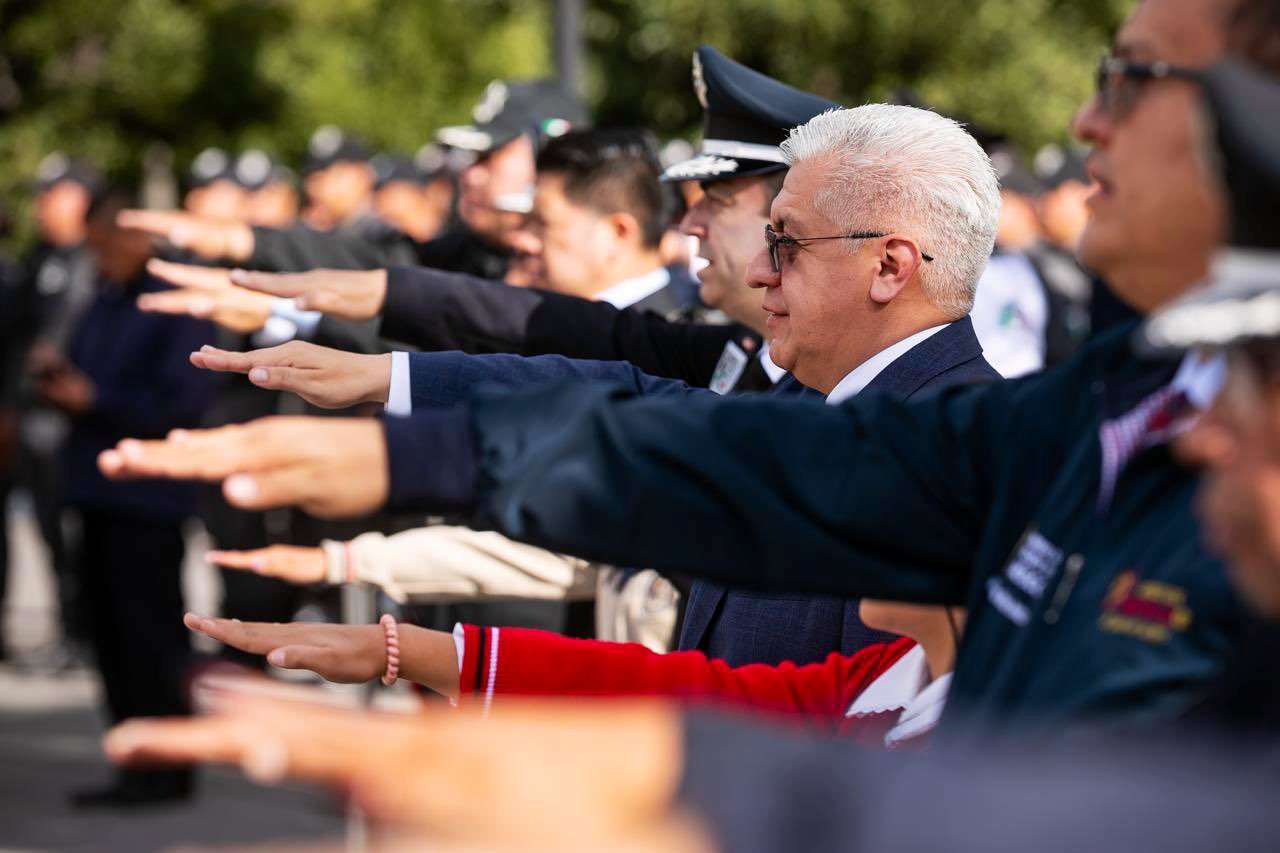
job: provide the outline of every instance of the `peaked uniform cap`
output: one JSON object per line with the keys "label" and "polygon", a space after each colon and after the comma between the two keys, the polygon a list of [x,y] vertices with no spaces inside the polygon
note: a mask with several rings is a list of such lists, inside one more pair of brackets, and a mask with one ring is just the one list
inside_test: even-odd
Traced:
{"label": "peaked uniform cap", "polygon": [[482,154],[497,150],[522,135],[529,135],[538,149],[548,140],[591,125],[589,114],[581,100],[553,80],[514,81],[494,80],[487,86],[472,114],[474,124],[441,128],[436,135],[440,143],[451,147]]}
{"label": "peaked uniform cap", "polygon": [[704,111],[702,152],[693,159],[671,165],[662,176],[665,181],[706,181],[764,174],[787,168],[780,146],[792,129],[829,110],[842,108],[840,104],[794,88],[734,61],[710,46],[702,46],[693,54],[693,86]]}
{"label": "peaked uniform cap", "polygon": [[1230,223],[1227,244],[1215,255],[1206,281],[1185,297],[1156,312],[1138,334],[1139,349],[1176,352],[1194,346],[1223,346],[1263,339],[1280,339],[1280,78],[1236,60],[1225,60],[1207,69],[1200,77],[1211,120],[1207,160],[1214,164],[1227,195]]}

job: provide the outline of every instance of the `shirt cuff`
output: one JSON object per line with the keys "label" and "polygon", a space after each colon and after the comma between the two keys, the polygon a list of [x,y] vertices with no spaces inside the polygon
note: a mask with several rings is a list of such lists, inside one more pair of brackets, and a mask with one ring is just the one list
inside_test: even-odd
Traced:
{"label": "shirt cuff", "polygon": [[452,635],[455,645],[459,674],[461,674],[465,655],[465,630],[463,624],[458,621],[453,628]]}
{"label": "shirt cuff", "polygon": [[410,417],[382,416],[387,451],[389,484],[388,507],[393,510],[422,511],[445,513],[470,510],[475,504],[479,469],[475,456],[475,445],[471,432],[471,412],[468,406],[461,405],[450,408],[430,408]]}
{"label": "shirt cuff", "polygon": [[410,369],[409,353],[397,351],[392,353],[392,362],[390,384],[387,402],[385,406],[385,412],[390,415],[402,417],[412,414],[412,398],[410,378]]}
{"label": "shirt cuff", "polygon": [[308,340],[314,337],[317,329],[323,317],[323,313],[316,311],[305,311],[297,308],[295,300],[287,298],[278,298],[273,301],[271,313],[273,317],[278,317],[293,323],[297,330],[297,337]]}

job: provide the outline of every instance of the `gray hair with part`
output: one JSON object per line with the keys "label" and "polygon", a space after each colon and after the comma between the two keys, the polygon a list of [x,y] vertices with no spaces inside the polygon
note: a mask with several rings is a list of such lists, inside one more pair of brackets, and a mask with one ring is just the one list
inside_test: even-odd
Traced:
{"label": "gray hair with part", "polygon": [[790,166],[810,161],[827,161],[825,179],[812,201],[817,212],[839,227],[851,230],[897,230],[917,240],[920,250],[933,256],[934,260],[921,266],[920,281],[926,295],[941,311],[956,319],[970,313],[979,279],[993,250],[1000,207],[999,183],[989,157],[959,123],[931,111],[908,106],[873,104],[828,111],[793,129],[781,149]]}

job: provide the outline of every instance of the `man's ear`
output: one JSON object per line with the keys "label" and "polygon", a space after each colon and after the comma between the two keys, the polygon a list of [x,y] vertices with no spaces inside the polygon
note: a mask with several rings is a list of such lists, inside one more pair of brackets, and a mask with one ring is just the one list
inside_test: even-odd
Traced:
{"label": "man's ear", "polygon": [[882,304],[888,304],[905,288],[917,271],[922,261],[919,249],[910,241],[898,238],[891,237],[884,243],[879,260],[879,266],[871,284],[869,295],[872,300]]}
{"label": "man's ear", "polygon": [[640,228],[639,223],[632,214],[624,212],[616,212],[606,216],[606,222],[608,226],[619,240],[625,242],[635,241],[639,240]]}

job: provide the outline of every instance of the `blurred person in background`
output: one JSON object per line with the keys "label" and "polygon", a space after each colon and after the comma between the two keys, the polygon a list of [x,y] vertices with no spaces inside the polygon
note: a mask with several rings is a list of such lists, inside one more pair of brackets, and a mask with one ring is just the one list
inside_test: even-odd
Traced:
{"label": "blurred person in background", "polygon": [[[106,480],[96,468],[96,456],[128,435],[164,436],[174,429],[198,426],[209,397],[210,382],[187,364],[184,354],[213,340],[213,326],[197,319],[148,315],[136,309],[137,295],[157,287],[144,268],[152,253],[150,236],[116,226],[116,214],[129,206],[130,198],[119,191],[102,194],[87,212],[87,240],[95,261],[96,294],[76,326],[66,354],[51,350],[37,356],[38,392],[46,404],[64,413],[72,425],[62,456],[66,503],[80,514],[84,538],[78,569],[90,615],[92,645],[102,683],[108,720],[115,722],[135,717],[182,714],[186,707],[182,681],[191,654],[188,637],[173,628],[182,611],[180,571],[184,553],[183,524],[194,512],[196,492],[186,485],[156,481],[123,483]],[[128,806],[184,798],[192,791],[189,770],[123,771],[108,787],[78,792],[73,801],[78,806]]]}
{"label": "blurred person in background", "polygon": [[[458,221],[430,241],[422,243],[370,217],[360,217],[348,228],[325,231],[302,225],[281,229],[222,223],[173,211],[130,211],[123,217],[126,225],[143,229],[203,258],[236,264],[253,270],[290,271],[320,268],[367,269],[414,264],[528,285],[537,280],[539,245],[525,227],[532,202],[536,154],[548,140],[589,124],[588,114],[578,99],[565,93],[553,80],[523,82],[493,81],[474,111],[475,125],[441,129],[439,141],[456,150],[468,152],[474,158],[459,177]],[[334,150],[323,157],[343,156],[344,144],[330,142],[322,148]],[[372,228],[355,227],[374,222]],[[355,184],[344,179],[343,186]]]}
{"label": "blurred person in background", "polygon": [[994,252],[982,276],[971,315],[985,357],[1002,376],[1011,378],[1038,371],[1045,366],[1046,346],[1046,329],[1049,323],[1049,303],[1044,286],[1025,252],[1042,237],[1034,200],[1041,188],[1021,157],[1001,136],[993,137],[979,130],[978,139],[988,137],[983,146],[990,156],[1000,182],[1000,214]]}
{"label": "blurred person in background", "polygon": [[381,219],[415,240],[425,242],[435,236],[444,224],[435,200],[428,193],[430,176],[419,169],[415,161],[394,153],[380,153],[370,161],[376,177],[373,201],[374,210]]}
{"label": "blurred person in background", "polygon": [[300,208],[300,196],[296,186],[297,180],[292,170],[286,166],[277,163],[265,152],[259,149],[249,149],[238,156],[234,172],[249,192],[245,202],[243,219],[247,224],[279,228],[288,227],[298,219]]}
{"label": "blurred person in background", "polygon": [[183,208],[193,215],[226,222],[238,222],[244,219],[249,193],[237,174],[235,159],[222,148],[212,147],[202,150],[192,161],[188,175],[189,187],[183,199]]}
{"label": "blurred person in background", "polygon": [[74,567],[77,538],[74,520],[64,515],[59,455],[70,427],[66,414],[42,400],[35,389],[39,364],[64,358],[75,326],[94,297],[92,261],[86,248],[86,213],[101,184],[93,167],[55,151],[39,163],[34,187],[38,242],[23,259],[6,308],[5,363],[8,404],[16,420],[16,459],[0,477],[0,503],[16,484],[26,489],[31,496],[38,524],[56,580],[62,636],[54,646],[40,651],[34,664],[57,672],[82,660],[89,637],[83,595]]}
{"label": "blurred person in background", "polygon": [[303,180],[307,203],[301,218],[311,227],[322,231],[344,226],[360,227],[362,218],[374,218],[373,209],[374,171],[369,161],[370,153],[363,143],[349,132],[332,125],[325,125],[315,130],[309,141]]}

